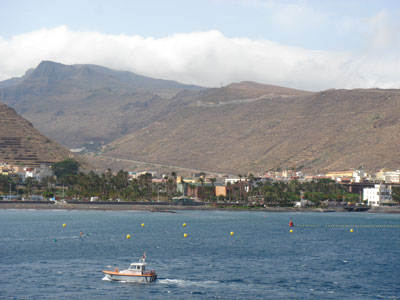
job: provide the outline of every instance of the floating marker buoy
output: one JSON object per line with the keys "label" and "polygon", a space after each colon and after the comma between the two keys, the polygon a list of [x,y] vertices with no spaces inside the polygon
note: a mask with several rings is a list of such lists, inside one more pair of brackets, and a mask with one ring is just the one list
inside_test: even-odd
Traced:
{"label": "floating marker buoy", "polygon": [[350,228],[350,232],[353,232],[355,230],[351,229]]}
{"label": "floating marker buoy", "polygon": [[293,221],[291,220],[290,219],[289,226],[291,227],[295,226],[294,225]]}
{"label": "floating marker buoy", "polygon": [[182,226],[185,227],[186,227],[186,223],[183,223]]}
{"label": "floating marker buoy", "polygon": [[64,229],[66,226],[65,222],[62,226],[63,226]]}
{"label": "floating marker buoy", "polygon": [[293,233],[293,231],[294,230],[290,229],[290,233]]}
{"label": "floating marker buoy", "polygon": [[144,223],[142,223],[141,226],[144,227]]}
{"label": "floating marker buoy", "polygon": [[187,238],[188,235],[185,233],[184,234],[184,238]]}
{"label": "floating marker buoy", "polygon": [[129,235],[128,233],[126,236],[127,239],[130,239],[131,237],[130,233]]}
{"label": "floating marker buoy", "polygon": [[233,230],[231,233],[230,231],[230,235],[233,236],[234,234]]}

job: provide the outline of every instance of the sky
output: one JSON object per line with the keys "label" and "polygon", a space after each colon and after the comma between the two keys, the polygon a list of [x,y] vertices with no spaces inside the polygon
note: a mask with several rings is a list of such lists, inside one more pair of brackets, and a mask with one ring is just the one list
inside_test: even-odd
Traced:
{"label": "sky", "polygon": [[66,64],[96,64],[120,70],[126,70],[147,76],[212,87],[243,81],[252,81],[314,91],[336,88],[400,88],[400,1],[394,0],[201,0],[139,0],[112,0],[77,0],[0,0],[0,80],[21,76],[30,68],[35,68],[42,60],[50,60]]}

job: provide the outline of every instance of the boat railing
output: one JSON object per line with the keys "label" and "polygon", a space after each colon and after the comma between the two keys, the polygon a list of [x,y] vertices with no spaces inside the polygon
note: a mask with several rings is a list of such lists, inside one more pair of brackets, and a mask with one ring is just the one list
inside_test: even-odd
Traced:
{"label": "boat railing", "polygon": [[146,275],[154,276],[155,274],[155,270],[150,270],[152,271],[146,271],[145,274]]}

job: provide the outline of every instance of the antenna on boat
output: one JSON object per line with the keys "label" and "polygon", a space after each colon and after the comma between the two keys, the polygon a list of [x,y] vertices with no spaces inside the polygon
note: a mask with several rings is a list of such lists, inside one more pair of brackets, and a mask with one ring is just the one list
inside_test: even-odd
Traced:
{"label": "antenna on boat", "polygon": [[146,253],[147,249],[143,254],[140,260],[140,262],[143,262],[144,264],[146,257]]}

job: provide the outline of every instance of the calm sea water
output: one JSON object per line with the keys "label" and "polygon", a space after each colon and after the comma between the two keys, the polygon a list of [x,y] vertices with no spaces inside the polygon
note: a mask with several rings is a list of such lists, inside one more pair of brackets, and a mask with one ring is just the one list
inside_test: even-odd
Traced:
{"label": "calm sea water", "polygon": [[[400,225],[400,216],[360,213],[281,213],[202,211],[180,211],[176,214],[127,211],[56,211],[0,210],[0,299],[286,299],[400,299],[400,228],[372,227],[376,225]],[[148,266],[157,270],[158,281],[153,284],[123,283],[104,280],[101,270],[111,266],[122,268],[139,259],[146,249]],[[371,227],[354,227],[353,234],[348,227],[294,227],[291,234],[288,225],[290,218],[298,225],[314,224],[319,225],[367,225]],[[127,234],[132,235],[131,239],[126,239]]]}

